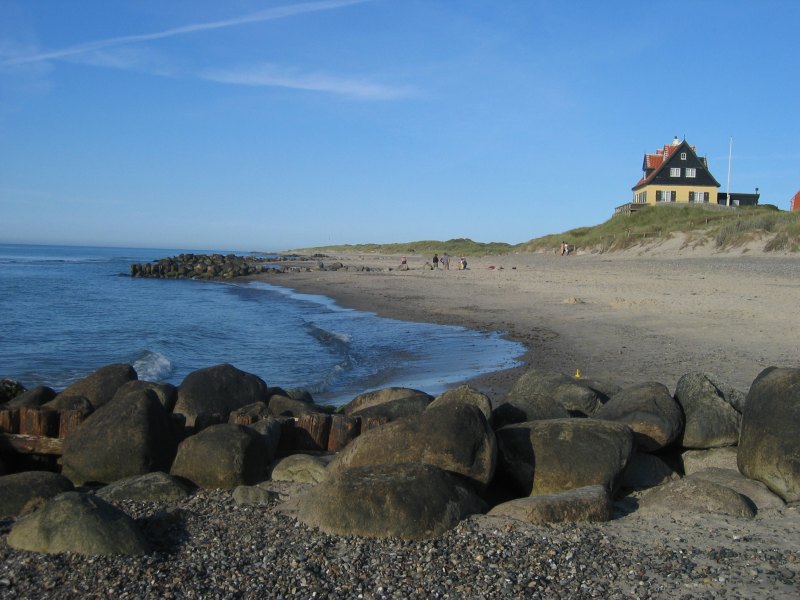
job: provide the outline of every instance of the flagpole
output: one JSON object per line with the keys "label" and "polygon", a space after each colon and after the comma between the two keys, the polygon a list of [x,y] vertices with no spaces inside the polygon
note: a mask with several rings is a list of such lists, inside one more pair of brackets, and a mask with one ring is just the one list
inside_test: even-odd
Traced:
{"label": "flagpole", "polygon": [[731,171],[732,149],[732,145],[733,139],[731,135],[729,143],[729,152],[728,171],[727,175],[726,196],[726,206],[730,206],[730,179]]}

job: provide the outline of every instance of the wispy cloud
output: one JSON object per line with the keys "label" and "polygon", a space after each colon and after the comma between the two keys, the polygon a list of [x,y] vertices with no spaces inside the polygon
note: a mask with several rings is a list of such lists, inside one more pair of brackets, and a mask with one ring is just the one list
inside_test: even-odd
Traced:
{"label": "wispy cloud", "polygon": [[35,63],[72,57],[112,47],[158,40],[201,32],[226,28],[266,21],[281,19],[307,13],[328,10],[371,1],[372,0],[320,0],[320,1],[291,5],[280,6],[233,18],[209,22],[186,25],[156,32],[108,38],[71,46],[55,50],[18,55],[0,61],[0,65],[7,66]]}
{"label": "wispy cloud", "polygon": [[339,77],[320,73],[301,73],[296,70],[283,69],[272,65],[261,65],[249,68],[210,70],[200,73],[200,77],[207,80],[221,83],[254,86],[279,87],[304,90],[326,92],[364,100],[381,100],[412,96],[413,90],[406,88],[385,85],[363,80]]}

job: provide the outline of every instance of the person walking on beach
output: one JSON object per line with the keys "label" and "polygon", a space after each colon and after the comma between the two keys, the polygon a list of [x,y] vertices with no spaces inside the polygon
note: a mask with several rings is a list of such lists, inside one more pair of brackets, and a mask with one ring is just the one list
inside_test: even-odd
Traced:
{"label": "person walking on beach", "polygon": [[460,263],[459,268],[461,270],[465,270],[467,267],[467,262],[465,257],[463,255],[460,259]]}
{"label": "person walking on beach", "polygon": [[432,260],[434,269],[438,269],[439,265],[439,258],[437,253],[435,253]]}
{"label": "person walking on beach", "polygon": [[448,253],[445,252],[442,257],[441,260],[442,265],[443,269],[448,270],[449,270],[449,261],[450,257],[449,257]]}

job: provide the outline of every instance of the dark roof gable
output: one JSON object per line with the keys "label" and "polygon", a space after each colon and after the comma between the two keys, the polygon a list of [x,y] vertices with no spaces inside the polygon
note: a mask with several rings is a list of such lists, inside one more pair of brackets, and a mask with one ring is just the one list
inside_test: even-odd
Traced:
{"label": "dark roof gable", "polygon": [[[720,185],[708,170],[707,161],[697,155],[695,150],[684,140],[676,145],[665,146],[663,151],[653,154],[645,154],[643,162],[643,170],[645,174],[632,189],[636,190],[652,183],[658,183],[676,185],[701,185],[705,186],[712,185],[720,188]],[[679,162],[682,167],[697,168],[697,176],[688,181],[682,178],[680,180],[670,179],[668,175],[670,167]],[[681,161],[680,156],[685,152],[687,156],[686,161]]]}

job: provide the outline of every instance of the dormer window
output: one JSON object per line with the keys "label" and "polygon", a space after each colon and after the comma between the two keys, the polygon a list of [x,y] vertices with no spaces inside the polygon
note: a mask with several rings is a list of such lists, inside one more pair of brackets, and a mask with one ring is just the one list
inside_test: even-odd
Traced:
{"label": "dormer window", "polygon": [[681,169],[679,168],[670,168],[670,177],[680,177],[681,173]]}
{"label": "dormer window", "polygon": [[694,168],[686,168],[685,172],[685,176],[688,178],[692,178],[696,177],[696,169]]}
{"label": "dormer window", "polygon": [[680,155],[680,160],[685,161],[687,158],[687,153],[683,152]]}

